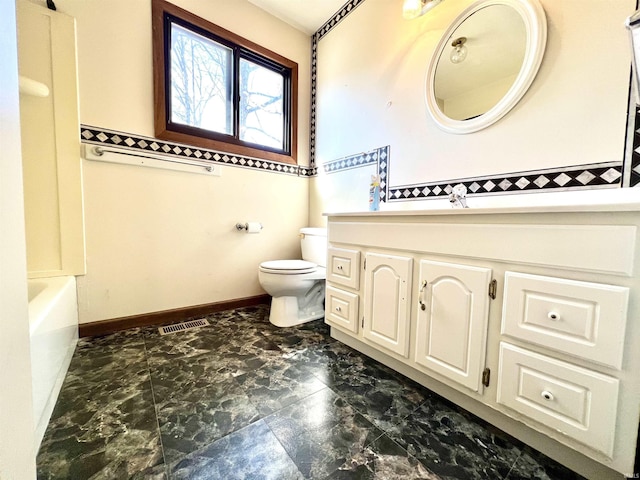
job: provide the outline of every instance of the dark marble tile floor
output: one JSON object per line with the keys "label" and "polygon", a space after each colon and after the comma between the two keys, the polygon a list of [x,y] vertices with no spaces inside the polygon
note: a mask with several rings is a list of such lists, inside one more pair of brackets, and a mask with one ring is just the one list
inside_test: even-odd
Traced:
{"label": "dark marble tile floor", "polygon": [[274,479],[342,479],[346,480],[441,479],[569,480],[582,478],[390,369],[331,339],[322,320],[283,330],[268,323],[268,306],[255,306],[208,315],[210,326],[163,336],[154,328],[134,329],[99,338],[80,339],[38,456],[38,479]]}

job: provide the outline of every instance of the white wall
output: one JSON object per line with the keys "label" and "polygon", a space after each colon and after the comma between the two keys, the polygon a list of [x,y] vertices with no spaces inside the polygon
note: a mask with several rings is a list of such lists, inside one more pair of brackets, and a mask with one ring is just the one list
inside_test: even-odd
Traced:
{"label": "white wall", "polygon": [[21,154],[15,10],[15,2],[0,2],[0,94],[0,330],[0,429],[0,479],[36,479],[34,443],[34,433],[31,387],[31,374],[27,301],[26,263]]}
{"label": "white wall", "polygon": [[[295,257],[300,254],[298,229],[308,225],[308,179],[224,166],[221,178],[140,167],[83,161],[87,258],[87,274],[78,281],[81,323],[240,298],[262,294],[257,275],[258,263],[268,259]],[[151,2],[123,0],[66,0],[58,5],[59,10],[76,17],[81,123],[140,135],[153,136],[153,96],[151,26]],[[310,93],[310,38],[244,0],[175,0],[175,4],[297,62],[299,66],[299,164],[308,164]],[[264,225],[264,231],[256,236],[239,233],[233,227],[239,221],[261,221]]]}
{"label": "white wall", "polygon": [[[623,159],[631,58],[625,20],[634,10],[635,0],[541,0],[548,20],[547,50],[537,78],[522,100],[506,117],[485,130],[467,135],[453,135],[441,131],[427,114],[423,93],[428,60],[447,26],[472,0],[444,2],[426,15],[410,22],[401,18],[401,0],[367,0],[321,40],[318,49],[318,101],[317,162],[321,163],[385,145],[391,145],[390,184],[398,185],[601,162],[619,161]],[[319,212],[340,203],[341,210],[360,209],[346,198],[342,203],[323,194],[331,188],[313,188],[311,219],[319,219]],[[325,182],[348,184],[357,171],[351,170],[329,176]],[[411,206],[418,209],[423,202],[413,201]]]}

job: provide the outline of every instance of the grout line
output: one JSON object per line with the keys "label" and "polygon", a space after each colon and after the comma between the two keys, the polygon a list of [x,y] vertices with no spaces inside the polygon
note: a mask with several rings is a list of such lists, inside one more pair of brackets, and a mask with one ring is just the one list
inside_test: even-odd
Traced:
{"label": "grout line", "polygon": [[503,480],[508,480],[510,476],[511,473],[515,467],[521,457],[523,453],[521,450],[520,453],[510,468]]}
{"label": "grout line", "polygon": [[149,358],[147,348],[147,336],[144,332],[140,332],[143,334],[143,342],[145,361],[147,365],[147,369],[149,376],[149,380],[152,396],[153,406],[154,410],[154,414],[156,422],[158,435],[166,477],[168,480],[170,477],[170,469],[166,459],[158,415],[158,410],[151,372],[151,367],[149,362]]}

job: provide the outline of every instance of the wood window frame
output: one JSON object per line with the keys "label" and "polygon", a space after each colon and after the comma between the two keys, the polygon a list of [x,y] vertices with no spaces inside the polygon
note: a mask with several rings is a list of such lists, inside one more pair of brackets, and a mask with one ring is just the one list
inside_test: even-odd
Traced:
{"label": "wood window frame", "polygon": [[[297,165],[298,105],[298,64],[282,56],[172,4],[162,0],[152,0],[153,56],[154,102],[154,116],[155,134],[157,138],[230,153]],[[284,108],[289,110],[285,117],[285,127],[288,131],[288,142],[285,137],[285,151],[281,152],[266,146],[262,147],[233,137],[190,126],[177,126],[169,121],[170,95],[167,84],[170,65],[166,43],[165,24],[166,14],[174,17],[184,23],[193,25],[197,29],[207,32],[228,42],[265,58],[290,70],[289,88],[284,89]]]}

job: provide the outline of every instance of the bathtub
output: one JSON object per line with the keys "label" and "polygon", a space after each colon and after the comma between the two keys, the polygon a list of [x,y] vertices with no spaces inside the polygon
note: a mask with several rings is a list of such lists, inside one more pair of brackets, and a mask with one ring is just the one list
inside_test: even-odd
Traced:
{"label": "bathtub", "polygon": [[78,340],[78,313],[75,277],[71,276],[30,279],[28,283],[30,336],[33,394],[33,407],[34,415],[36,451],[38,450],[49,421]]}

